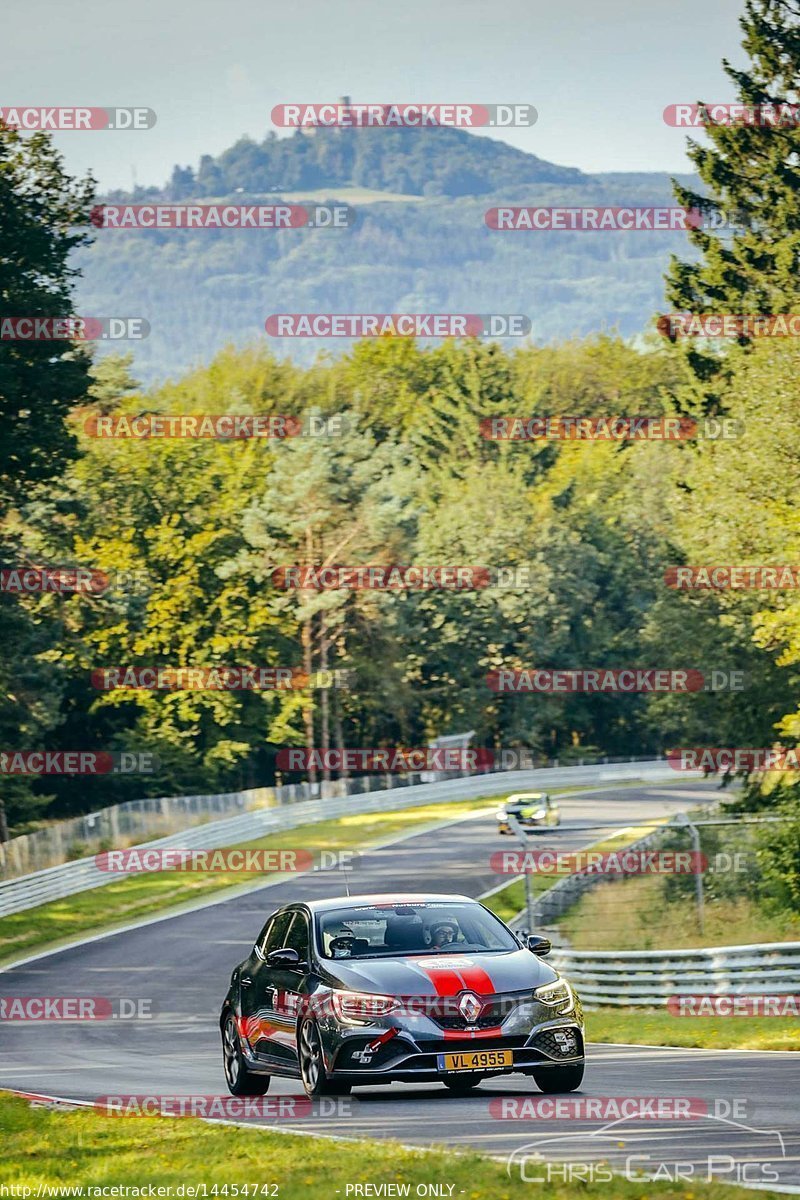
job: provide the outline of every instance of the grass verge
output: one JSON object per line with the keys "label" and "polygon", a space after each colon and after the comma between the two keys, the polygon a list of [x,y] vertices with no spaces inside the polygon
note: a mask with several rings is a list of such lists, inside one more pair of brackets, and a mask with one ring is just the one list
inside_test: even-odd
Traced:
{"label": "grass verge", "polygon": [[[55,1111],[7,1094],[0,1094],[0,1126],[3,1130],[3,1155],[0,1164],[0,1183],[30,1188],[34,1197],[38,1188],[99,1187],[154,1187],[205,1186],[207,1196],[216,1184],[220,1195],[235,1195],[232,1185],[278,1185],[255,1193],[287,1200],[345,1200],[348,1185],[389,1183],[409,1185],[409,1195],[415,1195],[417,1185],[438,1184],[456,1200],[509,1200],[530,1196],[530,1185],[508,1175],[504,1165],[475,1153],[411,1150],[391,1142],[363,1141],[355,1145],[315,1138],[300,1139],[269,1131],[207,1124],[193,1119],[113,1119],[85,1110]],[[580,1194],[602,1200],[642,1200],[643,1184],[616,1178],[610,1182],[580,1183]],[[692,1185],[691,1194],[716,1200],[741,1200],[753,1194],[733,1185]],[[686,1184],[647,1183],[646,1196],[661,1200],[686,1200]],[[567,1200],[575,1195],[575,1184],[549,1183],[548,1200]]]}
{"label": "grass verge", "polygon": [[768,913],[745,893],[734,898],[706,896],[703,933],[699,928],[694,897],[680,897],[672,901],[665,895],[663,878],[655,874],[601,883],[586,894],[559,919],[559,926],[575,950],[645,950],[658,948],[689,949],[720,945],[739,945],[800,940],[800,922],[790,913]]}
{"label": "grass verge", "polygon": [[[0,965],[38,950],[71,940],[82,934],[99,933],[224,890],[279,876],[273,873],[237,872],[208,873],[171,871],[124,876],[110,884],[0,918]],[[496,799],[492,796],[463,801],[428,804],[382,813],[348,815],[334,820],[312,823],[276,833],[240,845],[250,849],[281,850],[301,847],[316,854],[321,850],[344,850],[363,849],[394,835],[424,831],[425,827],[440,821],[466,816]]]}
{"label": "grass verge", "polygon": [[[510,922],[526,907],[525,878],[519,877],[514,879],[503,888],[482,900],[482,903],[505,922]],[[637,840],[653,832],[654,822],[650,821],[645,827],[630,826],[616,834],[591,844],[591,849],[600,852],[622,849]],[[535,896],[551,887],[563,876],[533,873],[531,877],[533,895]],[[535,851],[540,848],[539,835],[530,835],[529,840],[530,850]],[[509,848],[514,849],[519,848],[515,838]],[[665,817],[655,823],[666,824],[669,818]],[[512,842],[508,837],[503,841]]]}
{"label": "grass verge", "polygon": [[587,1036],[590,1041],[710,1049],[735,1049],[800,1051],[800,1024],[796,1017],[735,1017],[679,1016],[657,1009],[618,1010],[612,1007],[589,1011],[586,1015]]}

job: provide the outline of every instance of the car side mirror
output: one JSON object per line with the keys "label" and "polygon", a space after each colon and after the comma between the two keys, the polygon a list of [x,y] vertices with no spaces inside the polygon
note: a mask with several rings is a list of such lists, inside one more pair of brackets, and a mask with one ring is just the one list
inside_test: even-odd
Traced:
{"label": "car side mirror", "polygon": [[293,970],[300,970],[307,965],[302,961],[298,952],[296,949],[286,947],[271,951],[266,957],[266,962],[269,967],[278,968]]}
{"label": "car side mirror", "polygon": [[540,957],[544,957],[550,953],[552,948],[552,944],[548,939],[534,935],[528,935],[525,939],[525,944],[528,950]]}

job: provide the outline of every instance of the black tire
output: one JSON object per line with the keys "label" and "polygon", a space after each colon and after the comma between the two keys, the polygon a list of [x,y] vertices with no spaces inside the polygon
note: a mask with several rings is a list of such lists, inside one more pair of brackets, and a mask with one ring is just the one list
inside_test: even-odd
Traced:
{"label": "black tire", "polygon": [[457,1094],[465,1094],[471,1091],[479,1085],[483,1079],[482,1075],[476,1076],[466,1074],[462,1076],[454,1076],[441,1080],[448,1089]]}
{"label": "black tire", "polygon": [[307,1019],[299,1026],[297,1039],[299,1063],[302,1083],[306,1094],[313,1098],[324,1096],[350,1094],[351,1083],[330,1079],[325,1067],[319,1028],[313,1019]]}
{"label": "black tire", "polygon": [[228,1089],[234,1096],[252,1096],[265,1094],[269,1089],[271,1077],[267,1075],[254,1074],[249,1069],[243,1058],[234,1014],[228,1013],[222,1028],[223,1066]]}
{"label": "black tire", "polygon": [[577,1064],[549,1067],[531,1072],[535,1082],[541,1091],[545,1093],[563,1093],[576,1090],[580,1085],[584,1076],[585,1064],[582,1062]]}

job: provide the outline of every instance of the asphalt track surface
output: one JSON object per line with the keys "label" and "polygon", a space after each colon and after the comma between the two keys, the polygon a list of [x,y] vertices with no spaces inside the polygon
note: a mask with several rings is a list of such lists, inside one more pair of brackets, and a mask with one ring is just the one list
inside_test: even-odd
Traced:
{"label": "asphalt track surface", "polygon": [[[301,1100],[291,1116],[250,1118],[247,1123],[342,1138],[387,1137],[411,1144],[470,1148],[506,1158],[513,1176],[546,1183],[603,1177],[602,1159],[624,1170],[689,1184],[708,1178],[800,1192],[800,1056],[787,1053],[726,1052],[593,1044],[588,1047],[586,1076],[581,1091],[559,1098],[541,1096],[531,1078],[514,1076],[487,1081],[468,1097],[457,1097],[438,1085],[395,1084],[354,1089],[352,1096],[327,1100],[309,1114]],[[341,877],[333,871],[301,875],[198,909],[128,929],[0,972],[0,996],[101,996],[149,1001],[150,1019],[59,1022],[0,1022],[0,1086],[92,1103],[102,1096],[225,1096],[217,1019],[232,967],[247,955],[268,914],[285,901],[341,894]],[[496,835],[492,810],[366,853],[357,860],[351,879],[353,891],[443,891],[478,896],[500,882],[488,863],[491,852],[515,844]],[[694,782],[677,787],[654,784],[600,789],[562,800],[562,826],[536,843],[565,849],[587,845],[603,834],[579,828],[595,820],[623,826],[685,809],[714,794],[712,787]],[[618,1117],[622,1099],[691,1098],[691,1118]],[[274,1079],[267,1100],[303,1094],[298,1081]],[[601,1103],[594,1111],[556,1110],[554,1098],[562,1105]]]}

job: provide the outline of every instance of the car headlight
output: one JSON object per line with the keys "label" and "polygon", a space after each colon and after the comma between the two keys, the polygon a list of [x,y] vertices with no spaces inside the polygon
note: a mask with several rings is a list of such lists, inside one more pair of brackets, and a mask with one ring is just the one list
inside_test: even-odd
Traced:
{"label": "car headlight", "polygon": [[400,1001],[398,997],[386,995],[345,991],[333,991],[330,996],[333,1009],[335,1014],[339,1019],[347,1021],[369,1021],[374,1018],[387,1015],[400,1006]]}
{"label": "car headlight", "polygon": [[544,819],[546,815],[546,811],[543,809],[542,809],[531,812],[529,815],[530,819]]}
{"label": "car headlight", "polygon": [[550,984],[534,989],[534,997],[540,1002],[552,1007],[557,1007],[561,1013],[570,1012],[574,1007],[574,995],[570,984],[562,977]]}

